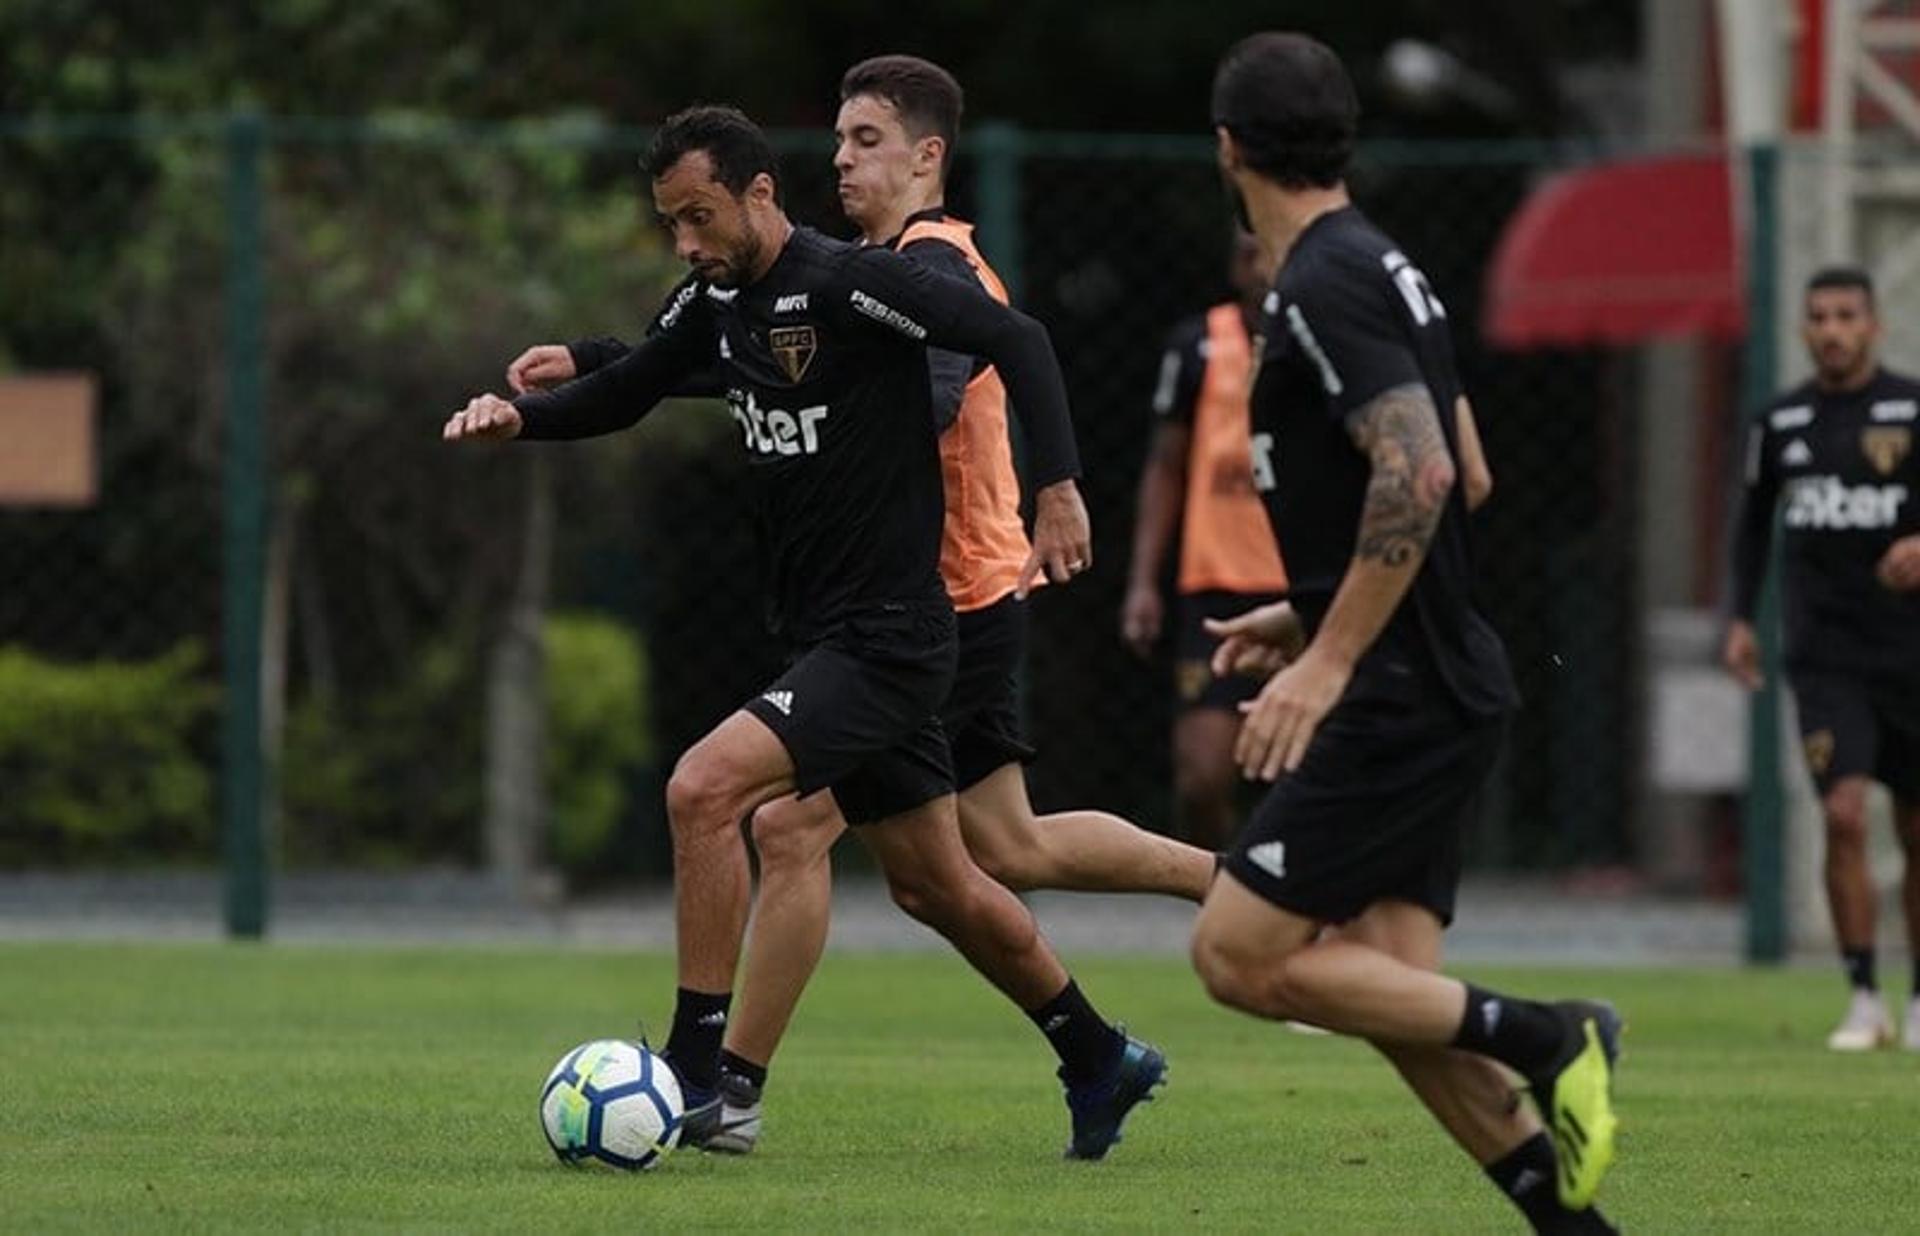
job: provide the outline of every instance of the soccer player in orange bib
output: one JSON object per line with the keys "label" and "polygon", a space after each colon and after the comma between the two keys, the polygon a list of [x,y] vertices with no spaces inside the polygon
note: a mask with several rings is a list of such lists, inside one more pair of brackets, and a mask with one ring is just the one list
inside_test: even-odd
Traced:
{"label": "soccer player in orange bib", "polygon": [[1215,851],[1228,844],[1236,819],[1237,770],[1231,758],[1241,704],[1257,695],[1261,682],[1250,676],[1217,677],[1209,669],[1214,641],[1202,625],[1280,600],[1287,578],[1256,485],[1256,475],[1270,475],[1270,434],[1251,435],[1248,416],[1253,322],[1267,283],[1254,238],[1242,232],[1235,236],[1228,274],[1236,297],[1176,325],[1168,340],[1151,401],[1157,422],[1139,485],[1129,582],[1121,614],[1122,639],[1141,657],[1147,657],[1167,626],[1160,581],[1165,558],[1178,533],[1174,627],[1176,715],[1173,725],[1173,771],[1178,820],[1186,840]]}

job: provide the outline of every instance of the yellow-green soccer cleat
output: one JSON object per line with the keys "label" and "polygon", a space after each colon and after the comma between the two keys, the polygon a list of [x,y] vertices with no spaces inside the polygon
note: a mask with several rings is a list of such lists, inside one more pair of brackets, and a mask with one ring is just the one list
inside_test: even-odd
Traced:
{"label": "yellow-green soccer cleat", "polygon": [[1624,1022],[1610,1003],[1589,1001],[1562,1001],[1553,1006],[1568,1026],[1568,1045],[1554,1063],[1531,1082],[1534,1097],[1550,1130],[1558,1164],[1557,1191],[1563,1206],[1580,1211],[1592,1205],[1601,1181],[1614,1160],[1617,1120],[1612,1107],[1612,1081]]}

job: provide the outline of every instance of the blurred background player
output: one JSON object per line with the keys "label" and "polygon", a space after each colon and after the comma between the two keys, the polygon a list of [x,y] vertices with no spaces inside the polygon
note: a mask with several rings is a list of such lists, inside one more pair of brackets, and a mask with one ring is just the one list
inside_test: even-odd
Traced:
{"label": "blurred background player", "polygon": [[[1438,974],[1444,929],[1453,917],[1465,829],[1501,748],[1518,698],[1502,642],[1472,602],[1472,541],[1459,475],[1458,382],[1446,312],[1417,267],[1352,205],[1343,180],[1357,131],[1358,102],[1344,66],[1328,48],[1303,35],[1270,33],[1246,38],[1223,57],[1214,80],[1211,114],[1234,205],[1277,274],[1262,309],[1263,346],[1250,405],[1254,432],[1272,434],[1274,473],[1261,492],[1291,575],[1291,599],[1210,627],[1225,638],[1215,658],[1222,673],[1254,665],[1275,670],[1246,714],[1234,754],[1246,776],[1276,783],[1235,839],[1194,927],[1193,962],[1212,997],[1269,1020],[1298,1019],[1367,1040],[1388,1058],[1438,1121],[1539,1231],[1611,1231],[1592,1201],[1613,1156],[1611,1076],[1621,1022],[1611,1006],[1589,1001],[1537,1002],[1490,991]],[[1514,1097],[1503,1065],[1525,1078],[1552,1133]]]}
{"label": "blurred background player", "polygon": [[1849,1006],[1827,1045],[1839,1051],[1865,1051],[1893,1041],[1893,1022],[1878,989],[1875,961],[1877,902],[1868,856],[1865,801],[1872,780],[1892,790],[1896,828],[1905,854],[1903,901],[1914,974],[1903,1034],[1903,1046],[1920,1052],[1920,762],[1920,458],[1914,451],[1920,383],[1885,369],[1876,359],[1880,330],[1870,278],[1858,268],[1836,267],[1814,274],[1805,291],[1802,333],[1815,375],[1769,403],[1749,429],[1743,501],[1733,546],[1733,615],[1724,644],[1725,665],[1749,688],[1758,689],[1764,678],[1754,620],[1777,509],[1785,501],[1782,555],[1786,671],[1795,695],[1806,764],[1821,798],[1825,840],[1824,878],[1833,925],[1851,991]]}
{"label": "blurred background player", "polygon": [[1161,574],[1177,528],[1179,535],[1175,581],[1173,768],[1177,815],[1183,835],[1196,845],[1215,850],[1225,847],[1237,822],[1238,779],[1231,755],[1241,703],[1256,695],[1260,682],[1246,676],[1216,677],[1209,670],[1213,641],[1203,628],[1204,619],[1228,617],[1281,598],[1287,581],[1254,481],[1255,470],[1269,468],[1266,438],[1250,439],[1247,408],[1252,356],[1252,325],[1267,284],[1255,238],[1236,229],[1227,270],[1235,298],[1176,325],[1169,338],[1151,401],[1156,423],[1138,489],[1129,579],[1121,616],[1122,638],[1138,656],[1147,658],[1166,627]]}
{"label": "blurred background player", "polygon": [[[1162,1055],[1101,1018],[1052,953],[1025,907],[970,860],[959,828],[952,757],[938,711],[952,689],[957,651],[953,610],[938,570],[944,499],[925,345],[940,344],[991,357],[1029,413],[1037,457],[1050,461],[1053,482],[1079,474],[1063,379],[1044,328],[965,281],[945,278],[883,249],[847,245],[790,223],[780,202],[775,160],[762,132],[736,109],[703,107],[676,114],[658,130],[645,159],[656,210],[691,272],[669,297],[642,342],[572,382],[507,401],[483,394],[447,422],[446,438],[567,439],[620,431],[715,364],[746,445],[751,494],[764,544],[774,626],[793,652],[788,669],[679,758],[666,792],[673,841],[679,988],[667,1053],[687,1095],[686,1141],[703,1146],[726,1130],[719,1057],[752,896],[740,822],[773,800],[830,791],[879,863],[896,904],[938,932],[1027,1015],[1057,1053],[1073,1129],[1068,1156],[1099,1159],[1118,1138],[1123,1119],[1165,1076]],[[1091,550],[1077,506],[1064,521],[1060,578],[1085,565]]]}
{"label": "blurred background player", "polygon": [[[1160,892],[1199,901],[1213,872],[1213,856],[1101,812],[1067,812],[1036,818],[1021,767],[1034,753],[1021,734],[1017,679],[1026,651],[1026,591],[1043,565],[1060,581],[1090,565],[1072,546],[1084,535],[1085,512],[1066,464],[1037,449],[1031,461],[1037,489],[1034,543],[1027,541],[1011,449],[1006,390],[992,365],[971,356],[929,348],[928,357],[946,500],[939,570],[956,612],[960,653],[954,688],[941,713],[953,757],[963,837],[979,866],[1009,888]],[[1004,289],[973,244],[970,226],[944,213],[944,186],[962,109],[961,87],[943,68],[914,56],[882,56],[854,65],[843,78],[835,163],[843,208],[868,245],[885,247],[1006,301]],[[761,1102],[773,1056],[824,949],[831,908],[831,849],[847,825],[830,794],[771,801],[753,813],[751,831],[761,866],[744,972],[719,1061],[726,1111],[708,1150],[751,1152],[761,1132]],[[518,389],[549,384],[618,354],[621,345],[593,342],[528,349],[509,367],[509,382]]]}

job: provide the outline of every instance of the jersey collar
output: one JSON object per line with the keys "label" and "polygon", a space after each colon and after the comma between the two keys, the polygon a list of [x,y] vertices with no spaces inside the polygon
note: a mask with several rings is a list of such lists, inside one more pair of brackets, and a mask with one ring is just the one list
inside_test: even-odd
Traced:
{"label": "jersey collar", "polygon": [[911,227],[920,222],[942,222],[948,217],[943,205],[937,205],[911,214],[905,219],[901,232],[886,241],[883,247],[897,250],[902,238]]}

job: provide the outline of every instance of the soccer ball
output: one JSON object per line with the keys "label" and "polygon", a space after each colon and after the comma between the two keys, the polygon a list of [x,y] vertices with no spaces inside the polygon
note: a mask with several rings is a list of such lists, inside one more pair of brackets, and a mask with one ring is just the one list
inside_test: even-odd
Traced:
{"label": "soccer ball", "polygon": [[664,1061],[643,1045],[617,1040],[595,1040],[568,1051],[549,1074],[541,1092],[540,1111],[546,1139],[561,1161],[570,1165],[598,1164],[631,1171],[650,1169],[679,1143],[684,1107],[678,1080]]}

